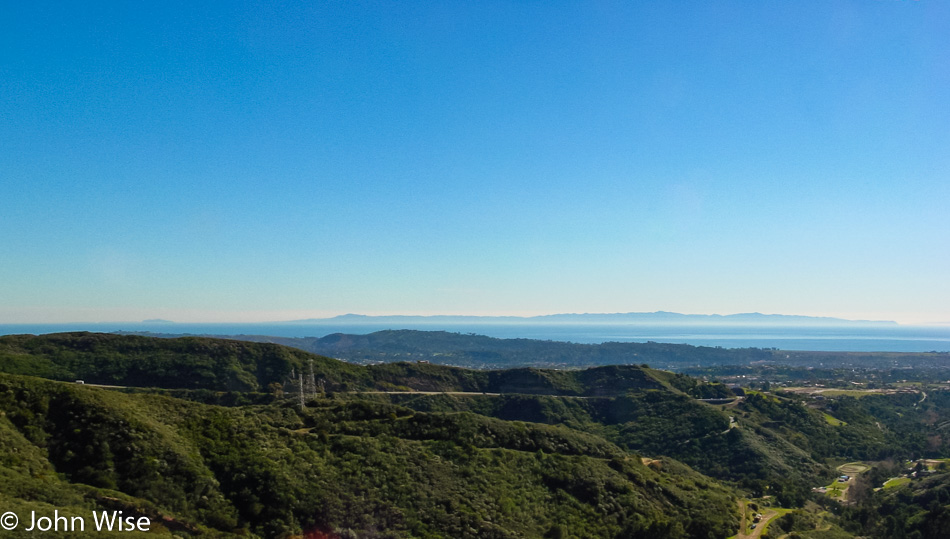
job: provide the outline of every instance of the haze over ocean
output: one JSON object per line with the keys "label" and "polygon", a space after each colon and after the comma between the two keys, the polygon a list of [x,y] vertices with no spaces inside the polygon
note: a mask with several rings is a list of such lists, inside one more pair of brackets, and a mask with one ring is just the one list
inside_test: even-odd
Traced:
{"label": "haze over ocean", "polygon": [[610,324],[539,324],[525,323],[511,324],[481,323],[463,324],[409,323],[398,325],[375,323],[353,324],[301,324],[291,323],[269,324],[201,324],[119,323],[36,324],[0,324],[0,334],[41,334],[71,331],[113,332],[118,331],[202,335],[264,335],[286,337],[321,337],[334,333],[361,334],[390,329],[411,329],[479,334],[500,338],[524,338],[594,344],[611,341],[622,342],[657,342],[738,348],[748,347],[819,351],[950,352],[950,328],[941,326],[905,326],[871,327],[842,326],[824,327],[809,326],[805,327],[759,326],[670,325],[656,324],[645,326]]}

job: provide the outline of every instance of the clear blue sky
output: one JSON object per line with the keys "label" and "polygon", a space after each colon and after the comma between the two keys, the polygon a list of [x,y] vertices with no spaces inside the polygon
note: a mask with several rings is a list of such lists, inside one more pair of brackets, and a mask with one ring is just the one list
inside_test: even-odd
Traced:
{"label": "clear blue sky", "polygon": [[689,313],[763,312],[950,323],[950,3],[933,1],[724,1],[708,2],[315,2],[56,2],[1,2],[0,10],[0,322],[112,321],[160,317],[181,321],[257,321],[343,314],[529,314],[668,310]]}

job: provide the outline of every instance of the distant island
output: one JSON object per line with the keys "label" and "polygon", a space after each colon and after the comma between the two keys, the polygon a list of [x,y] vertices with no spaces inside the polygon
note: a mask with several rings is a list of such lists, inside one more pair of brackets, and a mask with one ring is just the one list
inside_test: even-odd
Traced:
{"label": "distant island", "polygon": [[603,313],[570,313],[522,317],[517,316],[413,315],[394,315],[378,316],[355,314],[348,314],[327,318],[315,318],[290,321],[285,323],[304,324],[356,324],[405,323],[424,324],[428,323],[503,324],[617,324],[666,325],[759,325],[782,326],[831,326],[835,325],[888,326],[898,326],[897,322],[891,321],[850,320],[838,318],[775,314],[747,313],[724,315],[685,314],[662,311],[655,312]]}

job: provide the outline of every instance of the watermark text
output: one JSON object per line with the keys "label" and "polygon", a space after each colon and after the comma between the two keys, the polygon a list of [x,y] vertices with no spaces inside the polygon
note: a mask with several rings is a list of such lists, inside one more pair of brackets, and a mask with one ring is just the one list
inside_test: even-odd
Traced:
{"label": "watermark text", "polygon": [[28,532],[82,532],[91,531],[98,532],[107,531],[128,532],[137,531],[148,532],[151,525],[150,517],[140,516],[125,516],[122,511],[92,511],[90,517],[60,515],[58,510],[54,510],[52,515],[39,514],[34,510],[21,522],[20,516],[13,512],[8,511],[0,515],[0,528],[10,531],[18,528]]}

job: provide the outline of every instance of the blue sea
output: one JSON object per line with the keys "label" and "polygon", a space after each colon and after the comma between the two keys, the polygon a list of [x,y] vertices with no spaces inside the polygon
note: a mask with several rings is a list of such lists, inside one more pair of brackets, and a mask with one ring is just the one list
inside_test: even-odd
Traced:
{"label": "blue sea", "polygon": [[71,331],[112,332],[118,331],[202,335],[265,335],[287,337],[321,337],[334,333],[364,334],[387,329],[443,330],[453,332],[478,334],[501,338],[523,338],[581,343],[624,342],[644,342],[649,341],[729,348],[776,348],[784,350],[833,351],[950,352],[950,326],[767,326],[711,325],[555,324],[511,323],[402,323],[398,327],[388,324],[370,322],[354,324],[307,323],[228,324],[142,323],[16,324],[0,324],[0,335],[15,334],[42,334]]}

